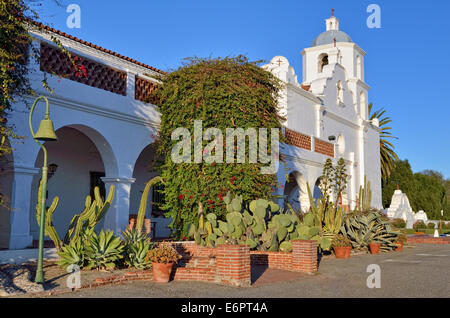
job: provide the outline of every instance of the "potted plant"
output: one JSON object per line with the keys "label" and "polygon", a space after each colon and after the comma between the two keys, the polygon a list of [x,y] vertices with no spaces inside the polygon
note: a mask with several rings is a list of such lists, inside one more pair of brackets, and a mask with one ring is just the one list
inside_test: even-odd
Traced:
{"label": "potted plant", "polygon": [[176,264],[181,257],[181,256],[172,246],[169,242],[162,242],[155,248],[149,251],[147,255],[147,259],[152,263],[153,274],[155,282],[166,283],[169,281],[172,268],[175,262]]}
{"label": "potted plant", "polygon": [[402,251],[404,243],[407,241],[407,238],[405,234],[404,233],[400,233],[397,237],[397,239],[396,243],[397,247],[396,247],[395,251]]}
{"label": "potted plant", "polygon": [[381,244],[376,242],[376,241],[373,240],[369,242],[369,247],[371,254],[378,254],[380,249]]}
{"label": "potted plant", "polygon": [[336,234],[338,235],[335,235],[332,241],[332,245],[335,253],[336,258],[340,258],[341,259],[350,257],[350,253],[352,248],[351,245],[351,241],[345,236],[341,234]]}

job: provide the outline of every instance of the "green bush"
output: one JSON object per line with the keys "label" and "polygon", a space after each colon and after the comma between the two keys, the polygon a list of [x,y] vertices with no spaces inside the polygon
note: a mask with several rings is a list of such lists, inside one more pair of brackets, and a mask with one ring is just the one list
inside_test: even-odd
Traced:
{"label": "green bush", "polygon": [[430,222],[427,224],[427,228],[430,229],[435,229],[435,223],[431,222]]}
{"label": "green bush", "polygon": [[[227,128],[257,129],[266,127],[270,133],[271,128],[281,128],[278,106],[278,97],[282,84],[272,73],[260,67],[243,56],[208,59],[197,58],[187,59],[183,66],[159,79],[161,83],[154,92],[153,99],[157,101],[158,109],[161,114],[161,120],[158,138],[158,155],[162,157],[162,164],[156,168],[161,171],[161,177],[168,182],[162,191],[165,203],[161,207],[174,222],[169,226],[173,231],[172,235],[178,239],[187,236],[189,224],[197,222],[197,208],[200,202],[204,207],[206,213],[213,213],[219,217],[225,215],[225,205],[222,198],[230,191],[242,195],[245,201],[260,197],[271,199],[273,190],[277,185],[276,174],[261,174],[260,168],[267,165],[260,163],[249,163],[247,159],[242,163],[208,163],[204,161],[200,163],[177,163],[172,160],[172,148],[180,142],[171,138],[173,131],[181,126],[189,130],[190,136],[194,136],[194,120],[201,120],[203,129],[213,127],[219,129],[224,137]],[[211,141],[203,141],[202,149]],[[194,147],[191,142],[189,146],[191,154]],[[268,145],[272,138],[268,137]],[[245,149],[249,149],[248,143]],[[192,160],[193,155],[188,156]]]}
{"label": "green bush", "polygon": [[395,227],[396,228],[406,228],[406,223],[403,219],[397,218],[398,219],[394,219],[391,221],[391,225]]}
{"label": "green bush", "polygon": [[426,227],[425,223],[421,220],[417,221],[413,224],[413,229],[417,231],[419,231],[419,229],[425,229]]}

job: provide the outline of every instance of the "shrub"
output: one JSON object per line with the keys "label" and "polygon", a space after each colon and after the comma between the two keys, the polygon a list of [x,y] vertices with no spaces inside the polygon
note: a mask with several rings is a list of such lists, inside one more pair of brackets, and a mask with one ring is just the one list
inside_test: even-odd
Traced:
{"label": "shrub", "polygon": [[147,254],[146,260],[150,262],[157,263],[165,263],[163,264],[172,263],[177,263],[181,256],[172,246],[170,243],[166,242],[162,242],[155,248],[149,251]]}
{"label": "shrub", "polygon": [[[215,213],[218,217],[224,215],[225,209],[223,198],[228,191],[241,194],[246,201],[258,197],[272,198],[273,189],[277,184],[276,176],[272,174],[261,174],[260,168],[266,165],[261,163],[226,163],[177,163],[172,160],[171,154],[173,146],[179,142],[171,139],[172,132],[178,127],[187,127],[192,137],[194,132],[194,120],[202,120],[203,128],[216,127],[224,134],[226,128],[268,128],[281,128],[278,106],[278,97],[282,84],[274,75],[243,56],[233,58],[202,59],[198,58],[187,59],[185,65],[161,78],[161,83],[154,93],[161,116],[161,121],[158,139],[158,153],[163,159],[163,163],[158,168],[163,179],[169,181],[161,192],[166,202],[160,207],[166,211],[166,217],[171,217],[173,222],[170,226],[174,231],[173,235],[178,239],[187,236],[189,224],[195,222],[198,204],[202,202],[206,213]],[[203,141],[202,148],[210,142]],[[191,154],[193,148],[190,144]]]}
{"label": "shrub", "polygon": [[419,231],[417,230],[422,229],[426,228],[425,223],[421,220],[417,221],[413,224],[413,228],[415,231]]}
{"label": "shrub", "polygon": [[403,219],[399,218],[395,219],[394,218],[391,222],[391,225],[395,227],[400,229],[401,228],[406,228],[406,223]]}

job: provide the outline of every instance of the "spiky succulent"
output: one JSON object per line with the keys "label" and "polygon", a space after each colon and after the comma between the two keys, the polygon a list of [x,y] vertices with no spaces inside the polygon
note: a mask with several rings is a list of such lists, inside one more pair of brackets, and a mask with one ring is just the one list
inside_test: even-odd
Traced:
{"label": "spiky succulent", "polygon": [[350,214],[346,216],[342,227],[341,232],[350,239],[354,249],[367,250],[370,243],[381,243],[381,250],[391,250],[396,248],[396,242],[400,233],[393,231],[391,226],[387,220],[384,220],[380,212],[371,212],[366,215]]}
{"label": "spiky succulent", "polygon": [[86,248],[86,256],[87,264],[86,269],[111,269],[115,268],[116,264],[123,258],[123,253],[124,247],[119,237],[115,236],[112,231],[106,231],[102,230],[98,236],[95,232],[89,237]]}
{"label": "spiky succulent", "polygon": [[58,253],[59,259],[57,263],[59,265],[65,270],[66,270],[68,266],[72,265],[76,265],[80,268],[84,267],[86,261],[85,257],[86,253],[84,246],[80,240],[72,240],[69,245],[64,245]]}
{"label": "spiky succulent", "polygon": [[152,244],[148,235],[135,228],[129,229],[123,232],[123,242],[124,246],[123,257],[124,264],[128,267],[143,269],[147,268],[151,266],[151,264],[146,258],[148,252],[151,248],[153,244]]}

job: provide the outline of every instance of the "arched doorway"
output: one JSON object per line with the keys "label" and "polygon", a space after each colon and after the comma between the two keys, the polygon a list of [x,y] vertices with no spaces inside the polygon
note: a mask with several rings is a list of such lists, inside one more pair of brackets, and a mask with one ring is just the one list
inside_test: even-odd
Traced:
{"label": "arched doorway", "polygon": [[[48,161],[49,169],[47,189],[47,206],[49,206],[55,196],[59,196],[59,204],[53,216],[53,222],[56,230],[61,238],[65,235],[73,215],[84,211],[86,195],[93,195],[94,186],[99,186],[101,194],[105,197],[106,191],[102,178],[107,172],[114,173],[117,168],[115,164],[115,158],[108,143],[98,132],[91,128],[79,125],[61,127],[56,131],[57,141],[44,143],[48,153]],[[36,219],[36,207],[38,187],[41,177],[39,173],[33,178],[30,208],[30,231],[34,240],[38,240],[39,229]],[[43,153],[40,149],[35,162],[35,167],[40,168],[43,163]],[[104,220],[97,226],[102,228]]]}
{"label": "arched doorway", "polygon": [[[156,145],[153,143],[144,148],[136,161],[133,172],[133,177],[135,180],[131,187],[130,196],[130,215],[137,214],[139,209],[141,197],[147,182],[152,178],[158,175],[154,168],[156,157]],[[171,220],[164,217],[162,209],[158,206],[163,203],[163,197],[160,192],[162,185],[158,184],[153,186],[149,194],[146,211],[146,218],[150,218],[152,223],[152,237],[157,238],[166,238],[170,236],[170,230],[167,226],[171,223]]]}
{"label": "arched doorway", "polygon": [[[13,154],[11,153],[0,155],[0,249],[8,249],[9,247],[11,227],[11,213],[13,213],[11,210],[11,202],[14,177],[13,165],[14,161]],[[5,146],[9,147],[10,145],[8,140],[5,141]]]}
{"label": "arched doorway", "polygon": [[285,200],[286,200],[296,212],[302,212],[304,213],[308,211],[310,206],[309,201],[307,190],[307,186],[306,181],[303,175],[299,171],[295,171],[289,174],[289,178],[286,182],[284,189]]}

